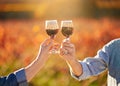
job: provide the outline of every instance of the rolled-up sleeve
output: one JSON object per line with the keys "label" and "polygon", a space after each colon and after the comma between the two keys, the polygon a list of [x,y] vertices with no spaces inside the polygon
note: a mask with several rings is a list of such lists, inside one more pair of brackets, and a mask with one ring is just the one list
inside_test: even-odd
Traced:
{"label": "rolled-up sleeve", "polygon": [[18,86],[28,86],[26,76],[24,68],[23,68],[19,70],[18,70],[15,72],[14,73],[16,76],[18,84]]}
{"label": "rolled-up sleeve", "polygon": [[87,65],[80,61],[79,61],[82,66],[83,72],[84,73],[80,76],[76,76],[72,71],[72,68],[70,71],[72,77],[80,81],[81,80],[87,79],[88,76],[91,75],[90,72],[87,71],[89,70],[87,66]]}
{"label": "rolled-up sleeve", "polygon": [[99,50],[96,56],[94,57],[89,57],[83,60],[84,61],[79,61],[79,62],[82,66],[83,73],[81,74],[83,75],[77,76],[72,72],[72,69],[70,69],[71,76],[76,79],[79,80],[83,80],[88,78],[92,76],[95,76],[99,74],[105,70],[107,69],[109,61],[109,48],[108,50],[109,46],[110,45],[108,45],[104,46],[101,50]]}

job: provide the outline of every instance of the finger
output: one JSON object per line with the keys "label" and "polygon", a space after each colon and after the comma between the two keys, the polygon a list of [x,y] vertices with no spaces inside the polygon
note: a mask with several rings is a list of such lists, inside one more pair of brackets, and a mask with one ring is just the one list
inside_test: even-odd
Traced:
{"label": "finger", "polygon": [[70,42],[70,40],[64,39],[63,42]]}
{"label": "finger", "polygon": [[51,49],[53,45],[53,41],[49,41],[46,45],[46,48]]}
{"label": "finger", "polygon": [[62,47],[61,49],[60,47],[60,55],[62,55],[63,51]]}
{"label": "finger", "polygon": [[67,51],[63,48],[60,48],[60,55],[64,56],[64,54],[65,56]]}
{"label": "finger", "polygon": [[55,50],[59,50],[60,46],[60,44],[56,43],[53,45],[53,47]]}
{"label": "finger", "polygon": [[54,46],[60,46],[60,44],[58,43],[54,43]]}
{"label": "finger", "polygon": [[67,44],[65,45],[73,44],[69,41],[64,41],[66,42],[62,42],[62,44]]}
{"label": "finger", "polygon": [[62,46],[65,47],[69,47],[73,48],[76,47],[72,44],[70,43],[63,43]]}
{"label": "finger", "polygon": [[62,47],[66,50],[69,51],[73,51],[74,49],[75,48],[66,47]]}
{"label": "finger", "polygon": [[50,41],[48,44],[48,46],[52,46],[53,45],[53,41]]}
{"label": "finger", "polygon": [[53,42],[53,40],[49,38],[47,39],[46,40],[42,42],[42,46],[45,46],[50,45],[48,44]]}
{"label": "finger", "polygon": [[44,40],[41,44],[42,46],[46,45],[46,44],[49,39]]}

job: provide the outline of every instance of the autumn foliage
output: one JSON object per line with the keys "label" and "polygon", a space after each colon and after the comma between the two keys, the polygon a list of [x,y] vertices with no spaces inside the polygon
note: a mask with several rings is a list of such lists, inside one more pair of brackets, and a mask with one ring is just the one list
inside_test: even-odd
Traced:
{"label": "autumn foliage", "polygon": [[[1,19],[0,24],[0,72],[2,72],[2,66],[10,63],[11,64],[15,62],[13,61],[17,61],[19,64],[23,64],[20,66],[17,67],[22,67],[29,64],[36,56],[38,52],[40,43],[46,38],[48,37],[45,31],[44,26],[44,20],[8,20],[2,21]],[[103,18],[101,19],[85,19],[81,18],[79,19],[73,19],[74,25],[74,32],[72,36],[71,37],[71,42],[75,44],[77,57],[81,60],[89,56],[95,56],[96,52],[105,44],[112,40],[112,39],[119,38],[120,36],[120,20],[118,19]],[[61,68],[59,61],[58,61],[54,59],[59,59],[62,63],[63,61],[58,58],[52,58],[52,60],[50,64],[49,62],[48,65],[54,64],[52,63],[54,60],[56,64],[59,63],[58,68],[57,65],[53,65],[53,67],[49,66],[46,66],[51,69],[49,71],[53,69],[60,75],[62,76],[66,76],[63,74],[59,74],[58,72],[63,73],[67,72],[68,75],[64,78],[68,79],[68,81],[72,80],[67,77],[68,76],[70,76],[68,73],[69,70],[65,67],[65,69],[63,65],[67,65],[63,63]],[[57,35],[55,40],[60,43],[64,38],[60,31],[59,31],[58,35]],[[78,83],[77,81],[71,81],[73,82],[65,82],[65,85],[62,85],[65,86],[73,86],[68,84],[69,83],[76,83],[74,86],[78,84],[80,84],[80,86],[87,86],[89,83],[87,84],[82,84]],[[39,81],[37,85],[34,81],[35,81],[34,79],[32,83],[31,81],[31,86],[36,86],[40,84]],[[58,86],[58,85],[49,84],[45,85],[46,84],[42,84],[39,86]],[[61,80],[58,82],[59,86],[62,86],[60,83],[65,81],[60,78]],[[51,76],[49,73],[47,77],[51,77],[52,74],[54,75],[54,72],[50,72],[51,74]],[[97,79],[93,79],[90,83],[96,80]],[[98,85],[101,86],[105,85],[107,83],[103,83],[103,85]],[[53,77],[53,78],[57,78],[59,80],[57,77]],[[40,75],[41,77],[42,79],[42,75]],[[54,83],[54,79],[50,79],[53,80]],[[102,84],[100,80],[99,83],[101,83]],[[46,71],[47,73],[47,70],[43,70]],[[14,67],[13,70],[15,70]],[[47,80],[46,83],[48,82]]]}

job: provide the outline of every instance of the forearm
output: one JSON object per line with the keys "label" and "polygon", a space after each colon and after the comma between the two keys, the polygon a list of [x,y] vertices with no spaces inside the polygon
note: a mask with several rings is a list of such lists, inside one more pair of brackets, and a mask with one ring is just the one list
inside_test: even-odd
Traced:
{"label": "forearm", "polygon": [[71,59],[73,60],[67,60],[67,63],[70,68],[75,75],[78,76],[82,75],[83,71],[82,66],[76,59]]}
{"label": "forearm", "polygon": [[25,68],[26,76],[28,82],[35,76],[44,65],[44,64],[46,60],[46,59],[42,57],[38,59],[37,57],[30,65],[29,65]]}
{"label": "forearm", "polygon": [[29,65],[25,68],[26,76],[28,82],[35,76],[44,65],[45,63],[48,59],[49,53],[48,53],[53,44],[53,43],[52,39],[47,39],[42,43],[41,44],[38,55],[37,56],[35,60]]}

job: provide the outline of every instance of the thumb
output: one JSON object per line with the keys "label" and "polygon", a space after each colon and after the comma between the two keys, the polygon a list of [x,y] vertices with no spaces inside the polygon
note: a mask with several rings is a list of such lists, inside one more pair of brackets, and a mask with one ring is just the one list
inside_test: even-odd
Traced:
{"label": "thumb", "polygon": [[50,39],[48,45],[48,49],[50,49],[53,45],[54,42],[53,39]]}

